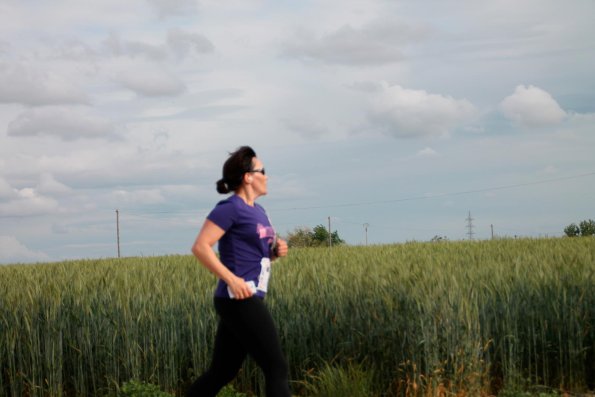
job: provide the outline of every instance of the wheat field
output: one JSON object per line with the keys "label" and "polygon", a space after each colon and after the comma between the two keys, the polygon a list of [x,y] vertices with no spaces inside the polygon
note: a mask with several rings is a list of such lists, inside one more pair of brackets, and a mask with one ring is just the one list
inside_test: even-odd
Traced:
{"label": "wheat field", "polygon": [[[267,302],[275,319],[290,366],[294,391],[299,395],[301,381],[319,367],[355,363],[372,373],[379,395],[394,396],[439,395],[440,391],[462,395],[488,395],[509,384],[531,384],[576,392],[595,388],[595,238],[562,238],[394,244],[390,245],[299,249],[275,263]],[[151,382],[174,394],[181,395],[187,383],[208,366],[217,320],[211,303],[216,280],[190,255],[73,261],[31,265],[0,266],[0,396],[112,396],[122,383],[132,379]],[[262,378],[252,361],[247,361],[235,385],[258,395],[263,390]]]}

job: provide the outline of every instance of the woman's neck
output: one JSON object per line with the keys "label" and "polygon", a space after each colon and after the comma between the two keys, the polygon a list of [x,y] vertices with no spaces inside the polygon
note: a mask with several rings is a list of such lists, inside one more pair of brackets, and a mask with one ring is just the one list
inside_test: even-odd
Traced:
{"label": "woman's neck", "polygon": [[243,200],[246,204],[250,206],[254,206],[255,198],[253,193],[244,188],[238,190],[235,194]]}

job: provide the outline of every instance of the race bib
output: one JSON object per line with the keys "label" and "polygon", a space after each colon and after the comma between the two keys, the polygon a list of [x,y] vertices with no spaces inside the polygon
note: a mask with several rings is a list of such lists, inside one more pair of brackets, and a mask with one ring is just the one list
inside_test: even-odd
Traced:
{"label": "race bib", "polygon": [[266,293],[267,291],[269,279],[270,278],[271,262],[269,258],[262,258],[261,263],[261,269],[260,274],[258,279],[258,283],[257,290],[261,291]]}

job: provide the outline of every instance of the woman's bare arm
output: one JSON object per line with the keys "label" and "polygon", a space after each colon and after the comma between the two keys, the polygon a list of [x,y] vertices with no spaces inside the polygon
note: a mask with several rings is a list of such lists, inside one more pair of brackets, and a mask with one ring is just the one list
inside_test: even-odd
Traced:
{"label": "woman's bare arm", "polygon": [[207,219],[204,223],[200,231],[192,248],[192,252],[199,261],[209,270],[228,285],[236,299],[243,299],[251,297],[254,293],[243,279],[233,274],[219,259],[212,248],[217,241],[224,235],[225,231],[211,221]]}

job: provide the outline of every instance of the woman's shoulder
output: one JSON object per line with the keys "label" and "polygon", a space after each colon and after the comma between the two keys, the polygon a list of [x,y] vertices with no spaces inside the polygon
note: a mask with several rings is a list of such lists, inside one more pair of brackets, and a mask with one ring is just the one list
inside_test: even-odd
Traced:
{"label": "woman's shoulder", "polygon": [[208,215],[207,218],[212,221],[225,230],[231,225],[238,216],[237,204],[235,202],[232,195],[218,202]]}
{"label": "woman's shoulder", "polygon": [[219,208],[219,207],[223,208],[227,208],[229,209],[234,208],[238,206],[238,203],[236,198],[234,194],[228,197],[219,201],[215,206],[215,208]]}
{"label": "woman's shoulder", "polygon": [[222,211],[233,211],[240,214],[253,214],[255,209],[259,212],[266,214],[264,207],[257,203],[254,203],[254,206],[247,206],[245,202],[241,198],[236,195],[232,195],[216,203],[215,210]]}

